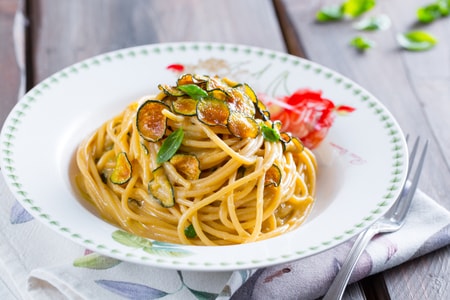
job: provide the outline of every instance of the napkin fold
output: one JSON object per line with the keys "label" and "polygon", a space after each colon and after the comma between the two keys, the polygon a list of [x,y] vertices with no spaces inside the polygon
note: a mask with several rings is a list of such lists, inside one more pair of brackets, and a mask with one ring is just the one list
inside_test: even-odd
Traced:
{"label": "napkin fold", "polygon": [[[9,191],[2,176],[0,178],[0,299],[154,299],[164,297],[164,299],[221,299],[315,299],[325,293],[352,245],[353,241],[349,241],[322,253],[293,262],[255,270],[246,270],[230,272],[200,272],[167,270],[125,262],[92,252],[64,238],[31,217],[20,205]],[[352,282],[393,267],[414,258],[450,244],[450,213],[422,192],[417,191],[404,227],[397,232],[378,236],[373,239],[359,261],[351,278]]]}

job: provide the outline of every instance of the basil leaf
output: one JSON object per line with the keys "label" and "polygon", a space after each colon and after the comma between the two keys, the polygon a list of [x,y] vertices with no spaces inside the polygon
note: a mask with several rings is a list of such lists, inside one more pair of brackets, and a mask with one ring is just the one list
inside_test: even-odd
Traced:
{"label": "basil leaf", "polygon": [[177,88],[185,93],[193,99],[198,100],[208,96],[207,92],[198,86],[194,84],[187,84],[185,85],[181,85],[177,87]]}
{"label": "basil leaf", "polygon": [[322,22],[335,21],[340,20],[344,17],[342,5],[329,5],[331,6],[326,6],[322,8],[316,14],[316,20]]}
{"label": "basil leaf", "polygon": [[358,30],[371,31],[381,30],[385,30],[389,28],[391,24],[391,22],[390,18],[386,15],[382,15],[378,16],[374,16],[367,18],[363,19],[355,24],[354,25],[353,27]]}
{"label": "basil leaf", "polygon": [[423,51],[428,50],[434,47],[437,43],[437,39],[430,34],[424,31],[412,31],[397,35],[397,40],[401,47],[407,50],[414,51]]}
{"label": "basil leaf", "polygon": [[184,229],[185,236],[188,238],[195,238],[197,235],[194,227],[191,223],[189,226]]}
{"label": "basil leaf", "polygon": [[357,49],[361,51],[364,51],[373,47],[374,47],[375,43],[372,41],[366,38],[359,36],[357,36],[350,41],[350,45],[354,46]]}
{"label": "basil leaf", "polygon": [[265,125],[266,124],[262,124],[261,129],[262,134],[265,140],[272,142],[276,142],[280,140],[280,135],[276,129],[270,127]]}
{"label": "basil leaf", "polygon": [[182,141],[184,137],[184,132],[182,128],[179,128],[173,132],[165,139],[160,148],[157,154],[157,163],[159,164],[169,160],[177,151],[181,145]]}
{"label": "basil leaf", "polygon": [[376,1],[374,0],[348,0],[343,3],[343,14],[352,18],[355,18],[370,10],[376,5]]}

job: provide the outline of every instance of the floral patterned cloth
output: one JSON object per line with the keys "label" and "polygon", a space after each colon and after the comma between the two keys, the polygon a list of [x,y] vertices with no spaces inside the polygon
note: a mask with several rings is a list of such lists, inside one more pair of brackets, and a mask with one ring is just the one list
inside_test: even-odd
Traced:
{"label": "floral patterned cloth", "polygon": [[[89,251],[58,235],[32,218],[13,197],[0,176],[0,299],[155,299],[159,298],[170,299],[291,299],[313,299],[325,293],[351,246],[351,241],[317,255],[294,262],[262,269],[230,272],[194,272],[167,270],[124,262]],[[360,260],[352,277],[354,281],[400,264],[405,261],[450,244],[450,213],[441,207],[423,193],[418,190],[405,226],[398,232],[379,236],[373,240]]]}

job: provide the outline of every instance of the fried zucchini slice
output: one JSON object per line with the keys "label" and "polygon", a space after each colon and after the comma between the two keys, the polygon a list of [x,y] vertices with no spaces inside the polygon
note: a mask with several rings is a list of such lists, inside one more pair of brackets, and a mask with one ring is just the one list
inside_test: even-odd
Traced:
{"label": "fried zucchini slice", "polygon": [[184,92],[178,89],[177,87],[171,86],[167,84],[159,84],[158,87],[161,91],[165,94],[169,96],[179,97],[184,95]]}
{"label": "fried zucchini slice", "polygon": [[156,200],[164,207],[169,208],[174,206],[175,202],[174,189],[167,176],[165,172],[163,167],[159,167],[152,171],[153,179],[149,182],[148,186],[148,190],[151,196]]}
{"label": "fried zucchini slice", "polygon": [[165,109],[170,110],[170,107],[162,102],[157,100],[148,100],[142,104],[137,111],[136,122],[137,129],[142,138],[152,142],[156,142],[163,138],[166,132],[167,126],[167,117],[161,112]]}
{"label": "fried zucchini slice", "polygon": [[254,118],[251,117],[239,112],[232,112],[229,116],[227,124],[227,127],[231,134],[236,137],[243,138],[253,138],[257,137],[260,131],[260,127]]}
{"label": "fried zucchini slice", "polygon": [[198,101],[196,109],[197,116],[198,120],[207,125],[214,126],[219,125],[226,126],[230,112],[230,110],[226,102],[213,98],[205,98]]}
{"label": "fried zucchini slice", "polygon": [[121,185],[126,183],[131,179],[132,173],[132,166],[125,152],[121,152],[117,155],[116,159],[116,163],[112,173],[111,174],[110,179],[112,183]]}
{"label": "fried zucchini slice", "polygon": [[196,115],[197,100],[190,98],[182,97],[180,97],[172,101],[172,107],[174,112],[183,115],[188,116],[192,116]]}
{"label": "fried zucchini slice", "polygon": [[265,186],[269,186],[272,185],[276,187],[277,187],[280,185],[282,176],[280,168],[276,165],[274,164],[266,171],[265,176]]}
{"label": "fried zucchini slice", "polygon": [[198,159],[195,155],[189,154],[176,154],[168,161],[174,166],[178,173],[182,175],[185,179],[190,180],[195,180],[199,178],[201,172],[200,167],[200,163]]}

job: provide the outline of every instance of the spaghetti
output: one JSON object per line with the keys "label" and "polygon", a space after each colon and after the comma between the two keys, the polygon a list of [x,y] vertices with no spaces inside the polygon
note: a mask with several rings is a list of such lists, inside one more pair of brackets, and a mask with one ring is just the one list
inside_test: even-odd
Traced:
{"label": "spaghetti", "polygon": [[105,219],[136,235],[166,242],[199,245],[226,245],[252,242],[276,236],[299,226],[306,218],[314,202],[316,173],[316,161],[311,151],[303,146],[299,140],[280,130],[280,122],[271,121],[267,110],[248,85],[235,83],[230,79],[186,74],[179,78],[176,86],[159,85],[161,92],[153,97],[145,97],[131,104],[117,116],[106,122],[79,146],[76,157],[78,169],[77,183],[84,196],[94,205]]}

